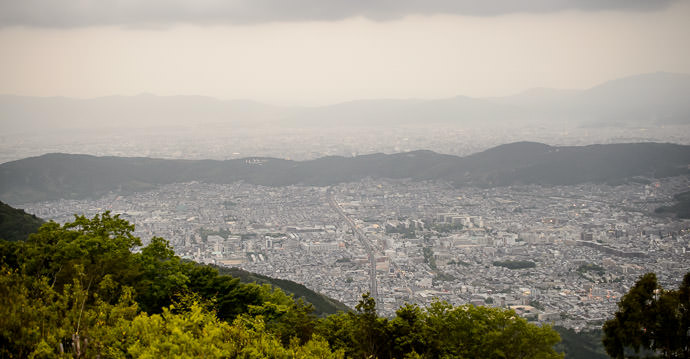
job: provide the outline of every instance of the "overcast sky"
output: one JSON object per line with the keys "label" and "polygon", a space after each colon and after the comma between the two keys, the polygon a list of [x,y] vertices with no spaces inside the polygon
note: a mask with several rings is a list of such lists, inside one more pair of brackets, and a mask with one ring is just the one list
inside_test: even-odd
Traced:
{"label": "overcast sky", "polygon": [[587,88],[607,80],[642,73],[660,71],[690,73],[690,1],[632,0],[489,0],[481,1],[459,0],[416,1],[406,0],[295,0],[61,0],[0,0],[0,93],[45,96],[91,97],[145,93],[164,95],[205,95],[225,99],[251,99],[268,103],[294,105],[318,105],[367,98],[436,98],[463,95],[478,97],[508,95],[534,87]]}

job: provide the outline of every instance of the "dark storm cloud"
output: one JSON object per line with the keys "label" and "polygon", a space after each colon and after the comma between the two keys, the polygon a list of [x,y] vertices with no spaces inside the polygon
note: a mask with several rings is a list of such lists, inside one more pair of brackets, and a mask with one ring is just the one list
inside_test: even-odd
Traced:
{"label": "dark storm cloud", "polygon": [[395,19],[408,15],[453,14],[475,16],[491,16],[515,13],[545,13],[566,10],[598,11],[603,10],[636,11],[648,11],[663,8],[676,0],[467,0],[276,0],[45,0],[0,0],[0,26],[73,27],[108,25],[160,25],[180,23],[201,24],[217,24],[230,23],[241,24],[280,21],[328,21],[360,16],[379,21]]}

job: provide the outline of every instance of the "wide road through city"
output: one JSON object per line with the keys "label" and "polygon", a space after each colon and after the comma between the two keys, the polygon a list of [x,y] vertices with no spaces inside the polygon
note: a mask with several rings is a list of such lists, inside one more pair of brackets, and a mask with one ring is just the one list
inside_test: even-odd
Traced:
{"label": "wide road through city", "polygon": [[340,205],[335,200],[332,189],[330,187],[327,192],[329,204],[332,208],[338,212],[342,218],[346,221],[369,254],[370,270],[370,294],[377,302],[379,301],[378,294],[376,274],[376,262],[375,249],[373,245],[366,237],[362,231],[354,222],[351,218],[346,215]]}

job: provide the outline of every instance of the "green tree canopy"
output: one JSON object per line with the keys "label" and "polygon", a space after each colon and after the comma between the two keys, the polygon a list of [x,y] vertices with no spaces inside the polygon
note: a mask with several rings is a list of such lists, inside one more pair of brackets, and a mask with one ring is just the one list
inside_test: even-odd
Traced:
{"label": "green tree canopy", "polygon": [[454,306],[442,301],[434,301],[427,309],[410,304],[400,307],[391,320],[377,316],[373,298],[366,293],[357,306],[355,312],[331,316],[321,322],[316,331],[330,342],[331,347],[345,350],[347,357],[360,358],[396,358],[411,357],[434,358],[502,358],[506,359],[533,358],[563,358],[562,354],[556,352],[553,347],[560,339],[558,333],[548,325],[542,326],[531,324],[511,310],[497,308],[477,307],[470,305]]}
{"label": "green tree canopy", "polygon": [[604,335],[603,342],[607,353],[612,357],[617,358],[634,357],[642,353],[648,354],[652,353],[664,358],[690,358],[690,271],[684,277],[678,290],[666,290],[660,286],[654,273],[648,273],[642,276],[621,300],[618,304],[619,310],[603,326]]}
{"label": "green tree canopy", "polygon": [[62,226],[54,222],[46,223],[24,242],[0,242],[0,357],[149,357],[174,356],[310,358],[342,357],[336,352],[332,352],[324,340],[312,335],[315,319],[311,314],[311,306],[295,301],[288,295],[267,285],[244,284],[235,278],[219,275],[216,269],[180,260],[165,239],[154,237],[147,246],[141,247],[142,241],[133,235],[134,225],[107,212],[89,219],[80,216]]}

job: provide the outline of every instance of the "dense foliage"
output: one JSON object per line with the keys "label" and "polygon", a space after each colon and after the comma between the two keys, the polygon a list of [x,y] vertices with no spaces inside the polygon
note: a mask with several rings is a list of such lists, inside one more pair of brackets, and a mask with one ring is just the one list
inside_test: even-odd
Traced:
{"label": "dense foliage", "polygon": [[655,212],[661,214],[673,214],[679,218],[690,219],[690,190],[685,192],[679,193],[674,196],[674,200],[678,202],[670,206],[663,206],[656,209]]}
{"label": "dense foliage", "polygon": [[690,271],[684,277],[678,290],[665,290],[658,283],[655,273],[650,273],[643,275],[621,300],[618,304],[619,309],[613,318],[607,321],[603,327],[604,336],[603,343],[608,354],[613,358],[636,357],[641,353],[646,357],[652,355],[664,358],[690,358]]}
{"label": "dense foliage", "polygon": [[221,274],[214,268],[180,260],[165,240],[154,237],[146,247],[133,233],[133,225],[107,212],[90,219],[80,216],[63,226],[49,221],[23,242],[2,242],[0,246],[0,358],[100,357],[105,358],[150,357],[338,358],[353,357],[401,358],[405,357],[508,358],[562,358],[553,348],[560,338],[551,327],[532,325],[509,310],[469,306],[455,307],[444,302],[435,302],[426,309],[411,304],[400,308],[393,318],[378,317],[374,299],[365,294],[355,311],[343,312],[320,319],[313,314],[313,307],[291,297],[268,285],[244,284],[236,278]]}
{"label": "dense foliage", "polygon": [[556,350],[563,351],[567,359],[604,359],[609,358],[604,348],[602,341],[603,333],[601,329],[587,330],[583,330],[579,332],[569,328],[555,326],[554,328],[559,334],[561,338],[561,342],[555,346]]}
{"label": "dense foliage", "polygon": [[285,292],[291,294],[296,298],[300,298],[313,305],[314,313],[318,316],[324,316],[328,314],[332,314],[338,311],[349,311],[348,307],[341,303],[333,299],[313,291],[303,285],[293,281],[269,277],[259,274],[250,272],[237,268],[217,267],[218,273],[232,276],[239,279],[245,283],[250,283],[254,282],[260,284],[268,284],[275,288],[279,288]]}
{"label": "dense foliage", "polygon": [[398,309],[395,316],[391,319],[376,316],[374,300],[366,293],[354,312],[344,313],[330,316],[320,322],[316,329],[317,333],[328,340],[332,347],[343,348],[347,357],[358,358],[542,358],[563,358],[562,354],[557,353],[552,347],[560,340],[558,333],[549,326],[536,326],[519,317],[511,310],[466,305],[455,307],[445,302],[436,301],[426,308],[408,304]]}
{"label": "dense foliage", "polygon": [[37,231],[38,229],[44,222],[40,219],[33,215],[28,214],[20,209],[16,209],[0,201],[0,238],[9,241],[17,241],[26,239],[28,235]]}
{"label": "dense foliage", "polygon": [[585,273],[586,272],[593,272],[599,275],[603,275],[605,272],[604,268],[602,266],[592,263],[585,263],[587,264],[582,264],[578,267],[576,271],[581,274]]}

